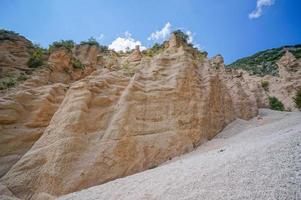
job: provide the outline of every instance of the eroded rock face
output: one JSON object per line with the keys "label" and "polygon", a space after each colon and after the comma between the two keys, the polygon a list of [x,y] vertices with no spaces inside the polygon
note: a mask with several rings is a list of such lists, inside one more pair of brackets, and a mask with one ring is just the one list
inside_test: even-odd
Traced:
{"label": "eroded rock face", "polygon": [[142,55],[140,51],[140,47],[138,44],[131,54],[127,59],[130,63],[131,62],[140,61],[142,59]]}
{"label": "eroded rock face", "polygon": [[287,50],[285,54],[277,63],[277,64],[279,68],[279,72],[280,78],[281,78],[288,81],[293,81],[297,80],[301,78],[301,59],[296,59],[293,54],[288,51]]}
{"label": "eroded rock face", "polygon": [[8,75],[16,75],[20,74],[29,70],[26,64],[33,50],[33,46],[31,42],[22,36],[15,34],[3,32],[1,32],[0,35],[0,81],[2,77],[3,78]]}
{"label": "eroded rock face", "polygon": [[266,91],[266,95],[269,96],[274,96],[278,98],[284,105],[286,110],[297,110],[297,108],[295,108],[295,104],[293,100],[293,98],[299,89],[301,89],[301,59],[299,59],[295,58],[293,54],[288,51],[286,51],[286,52],[277,63],[279,70],[279,77],[270,76],[266,76],[262,78],[261,77],[261,81],[268,81],[269,83],[268,90]]}
{"label": "eroded rock face", "polygon": [[42,134],[45,129],[48,125],[50,120],[64,98],[66,86],[59,84],[52,84],[54,85],[45,86],[32,89],[23,90],[0,98],[0,130],[1,134],[0,141],[0,176],[3,176],[10,168],[17,161],[23,156]]}
{"label": "eroded rock face", "polygon": [[[70,83],[82,78],[93,72],[97,65],[88,56],[95,58],[91,54],[95,55],[95,53],[89,49],[82,49],[74,55],[71,51],[61,48],[62,49],[57,49],[50,54],[48,62],[48,67],[44,66],[36,70],[31,77],[22,84],[15,88],[11,88],[7,91],[2,93],[0,99],[0,131],[1,135],[0,140],[0,177],[4,175],[10,168],[14,164],[23,156],[40,137],[49,123],[54,114],[63,100]],[[83,54],[88,57],[85,61],[86,65],[84,69],[74,69],[71,61],[76,56],[80,58],[84,57]],[[26,62],[22,64],[26,66]]]}
{"label": "eroded rock face", "polygon": [[142,62],[141,68],[133,77],[129,78],[118,72],[111,72],[107,70],[97,70],[89,76],[72,84],[59,108],[54,115],[44,133],[29,151],[19,160],[1,180],[16,196],[25,199],[29,199],[42,193],[57,196],[72,192],[144,170],[157,165],[173,157],[190,151],[205,141],[214,137],[226,125],[238,117],[246,119],[257,115],[257,102],[253,93],[244,91],[243,87],[239,82],[229,86],[224,75],[224,66],[217,62],[218,68],[213,67],[208,59],[204,60],[198,60],[182,48],[173,47],[172,53],[168,50],[148,62]]}
{"label": "eroded rock face", "polygon": [[[58,196],[79,190],[154,167],[174,157],[193,150],[197,146],[212,138],[228,124],[236,118],[248,119],[257,115],[258,107],[266,107],[268,94],[261,86],[262,78],[250,76],[247,72],[225,69],[221,55],[209,59],[187,45],[183,45],[183,41],[173,35],[162,53],[150,58],[144,58],[137,48],[132,54],[123,57],[112,51],[104,53],[88,45],[81,45],[72,50],[58,49],[50,54],[48,62],[50,67],[36,72],[32,77],[19,87],[7,93],[0,101],[0,129],[2,137],[0,139],[0,172],[3,176],[0,181],[15,196],[22,199],[52,199]],[[80,61],[86,67],[82,69],[74,68],[74,60]]]}

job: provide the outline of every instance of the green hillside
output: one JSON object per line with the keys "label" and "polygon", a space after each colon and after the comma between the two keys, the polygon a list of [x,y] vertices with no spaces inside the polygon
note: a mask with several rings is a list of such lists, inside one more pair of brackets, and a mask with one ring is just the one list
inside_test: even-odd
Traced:
{"label": "green hillside", "polygon": [[279,48],[275,48],[259,52],[251,56],[239,59],[226,67],[231,67],[237,69],[243,69],[247,71],[251,74],[260,76],[269,75],[277,76],[278,74],[278,68],[276,62],[284,55],[285,51],[285,49],[287,49],[297,58],[301,58],[301,45],[296,45],[292,46],[284,46]]}

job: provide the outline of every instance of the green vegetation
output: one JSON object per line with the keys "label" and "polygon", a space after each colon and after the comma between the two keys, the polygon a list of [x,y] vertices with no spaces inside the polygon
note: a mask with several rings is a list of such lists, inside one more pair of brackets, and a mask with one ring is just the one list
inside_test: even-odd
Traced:
{"label": "green vegetation", "polygon": [[48,53],[48,50],[42,47],[38,44],[34,44],[34,46],[33,44],[34,50],[30,58],[27,63],[28,67],[31,68],[36,68],[45,64],[43,60],[43,55]]}
{"label": "green vegetation", "polygon": [[178,37],[182,39],[185,43],[188,43],[189,36],[186,34],[181,30],[177,30],[172,33],[174,34]]}
{"label": "green vegetation", "polygon": [[17,81],[21,82],[27,80],[28,77],[26,75],[22,74],[20,74],[18,78],[17,76]]}
{"label": "green vegetation", "polygon": [[297,107],[300,111],[301,109],[301,89],[299,89],[296,94],[294,98],[293,99],[295,103],[296,109]]}
{"label": "green vegetation", "polygon": [[275,97],[269,97],[269,104],[271,109],[273,110],[284,111],[284,106],[282,102]]}
{"label": "green vegetation", "polygon": [[301,57],[301,45],[294,45],[296,46],[292,46],[289,50],[297,59],[300,59]]}
{"label": "green vegetation", "polygon": [[159,167],[156,165],[152,165],[147,169],[153,169]]}
{"label": "green vegetation", "polygon": [[74,57],[71,61],[72,65],[74,69],[79,69],[83,70],[85,67],[85,65],[80,62],[81,61],[75,58]]}
{"label": "green vegetation", "polygon": [[8,78],[4,80],[3,79],[0,83],[0,90],[2,90],[12,87],[14,87],[16,84],[17,83],[15,79],[10,77],[11,78]]}
{"label": "green vegetation", "polygon": [[93,46],[92,45],[96,46],[101,49],[102,52],[104,52],[108,51],[108,47],[103,45],[100,45],[95,38],[92,37],[90,38],[86,41],[83,41],[79,44],[82,45],[89,45]]}
{"label": "green vegetation", "polygon": [[73,47],[74,49],[75,43],[73,40],[61,40],[59,41],[54,42],[49,46],[49,50],[50,52],[53,51],[54,48],[61,48],[61,47],[65,48],[70,51],[72,50]]}
{"label": "green vegetation", "polygon": [[135,73],[137,69],[137,68],[134,67],[136,66],[129,66],[131,65],[127,62],[126,62],[122,64],[122,70],[124,71],[125,75],[129,76],[133,76]]}
{"label": "green vegetation", "polygon": [[186,43],[189,47],[194,48],[192,43],[189,43],[189,36],[181,30],[177,30],[172,33],[175,34],[179,39],[180,37],[182,41]]}
{"label": "green vegetation", "polygon": [[279,74],[278,67],[276,63],[285,53],[286,50],[290,51],[296,58],[301,58],[301,45],[296,45],[294,46],[285,46],[264,51],[259,52],[249,57],[246,57],[238,60],[227,66],[227,67],[231,67],[237,69],[243,69],[249,72],[250,74],[255,75],[262,76],[269,75],[278,76]]}
{"label": "green vegetation", "polygon": [[34,49],[36,50],[40,50],[44,53],[48,53],[48,50],[47,49],[40,46],[40,44],[36,43],[34,44],[33,45]]}
{"label": "green vegetation", "polygon": [[28,67],[31,68],[36,68],[43,65],[44,64],[43,57],[43,50],[40,48],[36,48],[32,54],[30,58],[27,63]]}
{"label": "green vegetation", "polygon": [[80,45],[90,45],[93,46],[91,45],[100,46],[96,39],[92,37],[91,37],[86,41],[84,41],[80,42]]}
{"label": "green vegetation", "polygon": [[[199,49],[193,47],[193,44],[189,43],[188,44],[189,36],[181,30],[177,30],[172,33],[174,34],[179,38],[185,43],[189,46],[195,49],[199,52],[199,58],[202,59],[205,57],[207,57],[207,52],[202,52],[198,50]],[[168,41],[164,41],[162,44],[155,43],[152,47],[146,50],[142,51],[143,54],[147,56],[152,57],[164,51],[165,45],[166,42],[168,42]]]}
{"label": "green vegetation", "polygon": [[202,60],[204,59],[208,56],[208,52],[204,51],[199,51],[201,50],[196,49],[198,53],[198,58]]}
{"label": "green vegetation", "polygon": [[27,78],[24,74],[22,74],[17,77],[8,77],[4,79],[3,78],[0,82],[0,90],[2,90],[10,88],[15,86],[20,82],[22,82],[28,79]]}
{"label": "green vegetation", "polygon": [[0,35],[9,34],[10,34],[14,35],[19,36],[20,34],[13,31],[4,29],[0,29]]}
{"label": "green vegetation", "polygon": [[164,43],[162,44],[155,43],[152,47],[142,52],[147,56],[152,57],[155,55],[160,53],[164,51]]}
{"label": "green vegetation", "polygon": [[269,91],[269,81],[263,80],[261,81],[261,85],[265,91]]}
{"label": "green vegetation", "polygon": [[109,50],[108,47],[108,46],[103,45],[99,45],[100,50],[103,52],[107,52]]}

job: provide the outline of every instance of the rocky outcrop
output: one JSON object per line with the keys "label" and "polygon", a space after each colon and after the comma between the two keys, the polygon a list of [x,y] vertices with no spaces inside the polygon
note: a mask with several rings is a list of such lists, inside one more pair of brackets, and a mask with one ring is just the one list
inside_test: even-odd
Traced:
{"label": "rocky outcrop", "polygon": [[[207,140],[212,138],[229,123],[237,118],[247,119],[257,115],[257,101],[253,93],[245,90],[248,86],[244,86],[238,81],[231,84],[224,75],[224,67],[221,62],[202,59],[195,57],[184,47],[176,45],[170,45],[166,51],[152,59],[141,61],[140,68],[132,77],[127,77],[122,73],[101,69],[97,70],[82,80],[72,83],[63,101],[49,123],[43,134],[33,146],[8,172],[1,180],[17,197],[24,199],[35,199],[41,193],[58,196],[99,184],[153,167],[173,157],[190,151]],[[212,66],[212,61],[220,66]]]}
{"label": "rocky outcrop", "polygon": [[29,71],[29,69],[26,64],[31,55],[33,51],[33,46],[31,42],[24,37],[19,35],[12,32],[0,30],[0,80],[5,77],[9,75],[13,76],[14,75],[18,75],[27,71]]}
{"label": "rocky outcrop", "polygon": [[25,154],[42,134],[48,125],[50,120],[64,98],[66,86],[59,84],[54,84],[47,86],[40,87],[33,89],[26,89],[0,98],[0,130],[1,134],[0,141],[0,176],[3,176],[10,168],[14,164]]}
{"label": "rocky outcrop", "polygon": [[[50,54],[47,66],[35,70],[31,77],[22,84],[15,88],[12,88],[0,97],[0,130],[1,134],[0,141],[0,176],[3,176],[10,168],[14,164],[23,156],[40,137],[49,123],[53,115],[57,110],[63,99],[70,83],[82,78],[93,72],[97,66],[95,59],[99,52],[92,48],[79,48],[73,53],[64,48],[56,49]],[[84,62],[83,69],[77,69],[73,67],[72,62],[75,58]]]}
{"label": "rocky outcrop", "polygon": [[296,59],[292,53],[288,51],[287,50],[285,54],[277,63],[277,64],[279,68],[279,72],[280,78],[281,78],[287,81],[291,81],[298,80],[300,77],[301,79],[301,59]]}
{"label": "rocky outcrop", "polygon": [[63,48],[55,49],[49,56],[47,67],[36,70],[29,80],[7,92],[0,101],[0,132],[5,137],[0,137],[0,175],[4,175],[0,181],[15,196],[22,199],[52,199],[58,196],[96,185],[154,167],[174,157],[190,151],[206,141],[211,139],[228,124],[237,118],[248,119],[257,115],[258,108],[267,106],[267,98],[273,91],[274,83],[269,94],[261,85],[262,78],[251,76],[243,70],[225,69],[223,58],[219,55],[211,59],[185,43],[182,39],[173,34],[161,52],[152,57],[144,57],[138,48],[130,54],[120,55],[113,51],[102,52],[96,46],[81,45],[71,50]]}
{"label": "rocky outcrop", "polygon": [[142,59],[142,55],[140,51],[140,46],[138,45],[136,45],[135,49],[133,51],[127,59],[128,62],[132,62],[139,61]]}
{"label": "rocky outcrop", "polygon": [[[279,70],[279,77],[271,76],[266,76],[260,79],[260,81],[268,81],[269,85],[266,91],[266,96],[274,96],[278,98],[284,105],[286,110],[297,110],[294,103],[293,98],[296,95],[297,91],[301,89],[301,59],[297,59],[291,52],[288,51],[281,57],[277,63]],[[255,77],[250,77],[253,78]]]}
{"label": "rocky outcrop", "polygon": [[88,75],[95,70],[97,64],[96,60],[98,53],[88,48],[84,48],[83,49],[81,45],[79,48],[75,49],[75,52],[71,52],[71,51],[64,48],[60,48],[56,50],[50,54],[48,62],[50,70],[49,73],[48,81],[56,83],[58,82],[65,83],[70,83],[80,79]]}

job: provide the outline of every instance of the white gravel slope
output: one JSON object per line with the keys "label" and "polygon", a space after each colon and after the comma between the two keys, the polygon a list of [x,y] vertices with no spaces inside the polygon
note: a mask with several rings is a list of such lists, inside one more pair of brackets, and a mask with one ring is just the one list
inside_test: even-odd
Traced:
{"label": "white gravel slope", "polygon": [[249,121],[237,120],[230,125],[214,139],[200,146],[196,151],[174,159],[167,163],[154,169],[123,178],[101,185],[89,188],[85,190],[60,197],[59,200],[143,200],[211,199],[301,199],[301,112],[289,113],[272,111],[265,109],[260,110],[261,119],[255,118]]}

